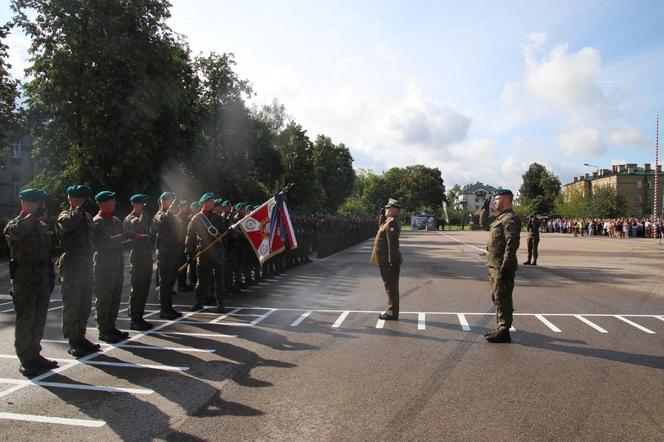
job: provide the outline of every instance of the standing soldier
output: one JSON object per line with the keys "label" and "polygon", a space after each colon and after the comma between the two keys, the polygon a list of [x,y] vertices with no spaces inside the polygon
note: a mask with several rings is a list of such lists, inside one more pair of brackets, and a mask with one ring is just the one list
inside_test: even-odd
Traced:
{"label": "standing soldier", "polygon": [[62,286],[61,288],[63,308],[62,329],[63,335],[69,342],[68,353],[77,358],[82,357],[97,351],[101,346],[91,343],[85,336],[87,322],[90,314],[93,286],[93,270],[92,261],[94,250],[92,239],[93,231],[92,217],[84,209],[84,204],[91,195],[92,191],[87,185],[71,185],[67,190],[69,208],[59,214],[56,224],[56,232],[60,240],[63,252],[58,261]]}
{"label": "standing soldier", "polygon": [[[187,271],[189,280],[189,284],[191,287],[195,287],[197,283],[197,264],[195,260],[187,254],[187,262],[190,263]],[[190,220],[201,210],[202,206],[198,201],[191,202],[190,209],[191,215],[189,219]]]}
{"label": "standing soldier", "polygon": [[136,194],[130,198],[133,210],[124,220],[124,229],[127,234],[134,237],[130,254],[131,278],[131,288],[129,296],[129,304],[130,330],[146,331],[154,326],[143,318],[146,303],[149,292],[153,266],[152,249],[150,242],[150,227],[151,221],[144,211],[144,207],[150,197],[142,194]]}
{"label": "standing soldier", "polygon": [[123,250],[126,239],[133,237],[131,233],[125,234],[122,221],[113,215],[116,207],[116,193],[109,191],[102,191],[96,195],[95,199],[100,209],[98,213],[93,219],[94,230],[93,241],[96,251],[93,262],[94,284],[93,289],[96,300],[96,317],[100,340],[110,343],[120,342],[128,338],[129,334],[117,329],[116,322],[120,304],[124,278],[124,257]]}
{"label": "standing soldier", "polygon": [[51,233],[41,218],[44,212],[42,205],[47,196],[45,192],[39,189],[25,189],[19,193],[21,204],[21,214],[9,221],[4,230],[5,236],[9,244],[11,259],[10,263],[11,293],[16,314],[15,329],[15,349],[21,365],[19,372],[27,377],[33,377],[58,366],[56,361],[49,360],[40,355],[41,349],[40,343],[43,336],[50,298],[55,280],[50,255],[52,243]]}
{"label": "standing soldier", "polygon": [[[203,253],[198,259],[198,278],[195,290],[196,302],[192,307],[192,311],[201,310],[210,290],[211,285],[214,284],[217,304],[216,312],[225,314],[224,301],[225,290],[224,285],[224,247],[222,241],[217,241],[215,245]],[[187,229],[186,244],[188,255],[192,258],[196,253],[196,247],[200,242],[200,248],[204,249],[221,236],[225,230],[224,219],[213,211],[215,203],[214,193],[206,193],[198,200],[202,205],[202,210],[191,219]]]}
{"label": "standing soldier", "polygon": [[181,233],[181,222],[176,215],[176,208],[174,204],[177,196],[171,192],[165,192],[160,196],[159,203],[160,207],[153,220],[154,229],[157,236],[157,264],[160,282],[159,288],[160,318],[173,320],[183,315],[174,310],[172,300],[173,288],[177,279],[178,265],[183,248]]}
{"label": "standing soldier", "polygon": [[[184,238],[186,234],[186,228],[191,217],[190,214],[190,208],[187,200],[181,200],[177,202],[178,206],[177,216],[181,223],[181,237]],[[182,272],[178,274],[177,281],[178,291],[185,292],[193,290],[193,288],[187,284],[187,272]],[[182,252],[178,267],[186,264],[187,260],[186,250],[182,246]]]}
{"label": "standing soldier", "polygon": [[489,212],[490,196],[485,200],[480,217],[481,225],[485,230],[490,229],[491,234],[487,246],[487,262],[489,273],[492,299],[496,307],[497,330],[486,334],[487,341],[493,343],[506,343],[511,342],[509,329],[512,325],[513,317],[513,305],[512,296],[515,274],[518,267],[516,253],[519,247],[521,223],[512,208],[513,193],[506,189],[497,189],[495,196],[495,206],[499,214],[493,222],[489,224]]}
{"label": "standing soldier", "polygon": [[528,258],[524,265],[530,265],[537,266],[538,252],[538,247],[540,239],[540,222],[535,215],[530,215],[527,226],[527,236]]}
{"label": "standing soldier", "polygon": [[379,315],[379,319],[386,320],[398,320],[399,312],[399,278],[402,259],[399,247],[400,225],[399,217],[401,206],[397,200],[390,198],[388,203],[385,207],[385,213],[386,219],[379,227],[378,233],[376,235],[373,249],[371,257],[371,263],[379,266],[381,275],[388,298],[387,310]]}

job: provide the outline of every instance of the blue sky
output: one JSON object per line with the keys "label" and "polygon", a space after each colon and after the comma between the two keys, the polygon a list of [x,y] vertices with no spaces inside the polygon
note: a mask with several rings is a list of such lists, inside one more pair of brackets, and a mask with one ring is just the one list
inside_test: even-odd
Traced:
{"label": "blue sky", "polygon": [[[583,163],[607,167],[616,162],[654,162],[655,115],[664,109],[664,30],[664,2],[650,1],[484,1],[464,2],[430,1],[265,1],[173,0],[171,27],[185,36],[194,52],[234,52],[239,74],[254,84],[257,104],[270,102],[274,96],[285,105],[289,113],[314,136],[322,132],[349,146],[355,159],[355,166],[380,171],[391,167],[418,163],[440,167],[447,185],[484,181],[496,186],[518,187],[524,171],[533,160],[547,165],[566,183],[575,175],[593,171]],[[8,37],[16,76],[25,65],[25,38],[17,34]],[[0,19],[5,20],[9,13],[7,6],[0,6]]]}

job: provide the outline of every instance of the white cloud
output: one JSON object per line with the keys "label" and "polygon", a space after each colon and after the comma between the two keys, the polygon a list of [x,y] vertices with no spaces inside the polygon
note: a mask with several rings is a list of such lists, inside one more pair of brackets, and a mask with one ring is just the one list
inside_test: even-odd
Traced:
{"label": "white cloud", "polygon": [[640,131],[632,126],[627,125],[622,127],[615,130],[611,133],[611,141],[614,145],[621,146],[648,147],[648,141],[641,135]]}
{"label": "white cloud", "polygon": [[568,154],[573,155],[600,155],[606,153],[606,146],[602,141],[598,130],[591,127],[586,127],[570,125],[561,130],[558,140],[560,145],[565,149]]}

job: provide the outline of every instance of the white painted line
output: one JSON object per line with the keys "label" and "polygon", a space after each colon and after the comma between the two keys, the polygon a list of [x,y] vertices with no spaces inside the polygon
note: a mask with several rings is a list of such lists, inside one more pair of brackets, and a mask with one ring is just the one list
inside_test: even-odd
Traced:
{"label": "white painted line", "polygon": [[146,395],[153,394],[154,390],[138,388],[133,388],[115,387],[68,383],[52,382],[33,382],[29,380],[25,380],[6,378],[0,378],[0,383],[17,384],[30,384],[43,387],[52,388],[58,388],[82,390],[97,391],[115,393],[126,393],[140,395]]}
{"label": "white painted line", "polygon": [[618,315],[614,315],[614,317],[648,334],[655,334],[655,332],[632,321],[622,316]]}
{"label": "white painted line", "polygon": [[209,321],[209,323],[217,323],[225,319],[230,315],[242,310],[242,308],[234,308],[229,312]]}
{"label": "white painted line", "polygon": [[291,325],[291,327],[295,327],[297,326],[309,316],[313,311],[309,310],[310,311],[307,311],[298,317]]}
{"label": "white painted line", "polygon": [[121,362],[103,361],[90,360],[83,363],[87,365],[100,366],[111,366],[131,368],[139,368],[152,369],[166,371],[185,371],[189,370],[189,367],[175,366],[161,365],[141,364]]}
{"label": "white painted line", "polygon": [[656,318],[662,321],[664,321],[664,316],[656,316]]}
{"label": "white painted line", "polygon": [[464,314],[460,313],[457,314],[457,315],[463,331],[470,331],[471,329],[467,320]]}
{"label": "white painted line", "polygon": [[558,327],[548,320],[542,315],[538,314],[534,316],[538,319],[554,332],[557,333],[561,333],[561,331]]}
{"label": "white painted line", "polygon": [[378,319],[377,324],[376,322],[375,328],[379,329],[383,329],[385,324],[385,320],[381,319]]}
{"label": "white painted line", "polygon": [[350,311],[345,311],[343,312],[342,312],[336,321],[332,326],[333,328],[337,328],[340,326],[350,313]]}
{"label": "white painted line", "polygon": [[472,248],[477,250],[483,253],[486,253],[486,250],[467,243],[451,236],[443,233],[442,232],[438,232],[440,233],[444,236],[445,236],[455,241]]}
{"label": "white painted line", "polygon": [[166,347],[145,345],[141,345],[123,344],[116,347],[123,348],[139,349],[150,350],[164,351],[185,352],[213,353],[217,351],[214,349],[202,349],[187,347]]}
{"label": "white painted line", "polygon": [[143,315],[143,317],[144,319],[155,315],[160,313],[160,310],[153,310],[155,311],[150,311]]}
{"label": "white painted line", "polygon": [[584,317],[580,315],[574,315],[576,318],[588,325],[596,330],[601,333],[608,333],[608,331],[591,321]]}
{"label": "white painted line", "polygon": [[255,326],[251,323],[243,322],[219,322],[211,323],[213,322],[191,321],[182,321],[177,324],[198,325],[200,326],[205,325],[221,325],[226,326],[247,327],[251,327]]}
{"label": "white painted line", "polygon": [[23,414],[0,412],[0,419],[15,420],[22,421],[57,424],[73,426],[89,427],[94,428],[99,428],[105,425],[105,421],[95,420],[88,420],[64,418],[45,416]]}
{"label": "white painted line", "polygon": [[12,297],[10,295],[6,294],[0,294],[0,299],[12,299]]}
{"label": "white painted line", "polygon": [[119,313],[117,314],[127,312],[129,309],[129,307],[123,309],[121,309],[117,312]]}
{"label": "white painted line", "polygon": [[12,305],[13,303],[13,301],[9,301],[9,302],[0,303],[0,307],[7,305]]}
{"label": "white painted line", "polygon": [[253,321],[250,324],[254,326],[258,324],[264,320],[276,311],[276,309],[271,309],[262,315],[258,317]]}
{"label": "white painted line", "polygon": [[63,305],[59,305],[61,306],[52,307],[54,308],[50,308],[46,311],[53,311],[58,310],[63,308]]}
{"label": "white painted line", "polygon": [[418,330],[425,330],[426,326],[425,324],[426,324],[425,314],[426,313],[420,312],[418,314]]}
{"label": "white painted line", "polygon": [[8,313],[14,311],[14,308],[9,308],[11,309],[7,309],[0,311],[0,313]]}
{"label": "white painted line", "polygon": [[509,331],[511,332],[515,332],[517,331],[516,328],[512,326],[513,327],[510,327]]}
{"label": "white painted line", "polygon": [[166,335],[186,336],[201,337],[212,337],[233,338],[237,338],[237,335],[233,335],[214,333],[200,333],[178,332],[163,332],[159,331],[157,332],[152,332],[149,334]]}

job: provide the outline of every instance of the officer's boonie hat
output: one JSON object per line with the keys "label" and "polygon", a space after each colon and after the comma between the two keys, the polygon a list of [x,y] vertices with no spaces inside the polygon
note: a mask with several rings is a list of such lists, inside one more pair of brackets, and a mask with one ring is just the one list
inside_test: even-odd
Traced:
{"label": "officer's boonie hat", "polygon": [[149,196],[144,194],[136,194],[131,197],[130,200],[131,203],[142,204],[140,203],[144,204],[148,202],[149,198]]}
{"label": "officer's boonie hat", "polygon": [[385,208],[395,208],[400,209],[402,208],[398,200],[396,199],[390,198],[387,205],[386,204]]}
{"label": "officer's boonie hat", "polygon": [[111,191],[104,191],[100,192],[95,196],[95,200],[98,202],[104,202],[115,198],[116,197],[116,193]]}
{"label": "officer's boonie hat", "polygon": [[19,193],[19,197],[22,201],[31,202],[43,202],[48,196],[46,192],[40,189],[29,188],[23,190]]}
{"label": "officer's boonie hat", "polygon": [[77,198],[87,198],[91,196],[92,192],[91,188],[86,185],[72,185],[67,188],[66,192],[69,196]]}

